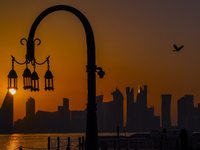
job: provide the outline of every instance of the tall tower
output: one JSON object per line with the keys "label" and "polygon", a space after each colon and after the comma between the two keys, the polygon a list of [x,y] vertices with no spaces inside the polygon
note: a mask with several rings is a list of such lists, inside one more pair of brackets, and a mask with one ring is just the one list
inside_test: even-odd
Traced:
{"label": "tall tower", "polygon": [[60,120],[59,121],[61,128],[60,127],[59,132],[69,132],[70,126],[70,116],[69,103],[69,99],[67,98],[63,98],[63,106],[58,106],[58,115]]}
{"label": "tall tower", "polygon": [[169,94],[163,94],[162,96],[161,94],[162,100],[162,106],[161,110],[162,116],[162,128],[167,128],[167,129],[171,128],[171,114],[170,112],[171,108],[170,110],[171,106],[171,96],[173,95]]}
{"label": "tall tower", "polygon": [[98,95],[100,96],[96,96],[97,110],[97,119],[98,131],[102,132],[101,131],[103,130],[104,126],[103,110],[103,95]]}
{"label": "tall tower", "polygon": [[34,99],[30,97],[30,99],[28,99],[27,103],[26,101],[26,117],[29,119],[35,116],[35,100]]}
{"label": "tall tower", "polygon": [[13,95],[8,91],[1,107],[0,112],[0,133],[3,134],[9,134],[13,133]]}
{"label": "tall tower", "polygon": [[127,103],[127,121],[126,126],[128,131],[132,131],[134,127],[134,120],[135,122],[134,118],[135,114],[135,109],[134,94],[134,88],[130,89],[130,87],[126,87],[126,91]]}
{"label": "tall tower", "polygon": [[189,129],[193,130],[194,128],[194,104],[193,106],[194,102],[194,96],[192,95],[185,95],[185,96],[181,98],[177,101],[178,111],[178,126],[180,129],[185,128],[185,129]]}
{"label": "tall tower", "polygon": [[114,111],[113,109],[114,115],[113,117],[114,121],[115,122],[113,122],[116,127],[116,129],[118,125],[121,130],[123,127],[123,96],[121,92],[120,93],[119,89],[115,88],[117,89],[110,94],[113,95],[113,105]]}
{"label": "tall tower", "polygon": [[69,99],[67,98],[63,98],[63,107],[67,109],[68,111],[69,109]]}
{"label": "tall tower", "polygon": [[136,130],[139,131],[146,131],[147,129],[147,86],[145,85],[144,84],[143,88],[139,86],[138,91],[136,102],[136,111],[135,122]]}
{"label": "tall tower", "polygon": [[[35,126],[36,128],[35,123],[35,101],[34,99],[30,97],[28,100],[27,102],[26,100],[26,112],[25,125],[24,129],[26,133],[27,132],[31,133],[35,132]],[[21,128],[23,128],[22,126]]]}

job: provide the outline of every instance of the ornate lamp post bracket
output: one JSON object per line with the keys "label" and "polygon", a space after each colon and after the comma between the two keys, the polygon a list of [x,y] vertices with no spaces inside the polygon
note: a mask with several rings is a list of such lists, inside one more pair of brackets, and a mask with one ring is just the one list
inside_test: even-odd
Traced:
{"label": "ornate lamp post bracket", "polygon": [[[88,94],[87,113],[86,132],[86,136],[85,149],[88,150],[98,150],[98,136],[97,125],[96,108],[97,110],[96,101],[96,72],[98,69],[98,74],[101,79],[104,76],[105,72],[103,71],[101,67],[96,67],[95,56],[95,45],[93,32],[90,24],[86,17],[78,10],[70,6],[64,5],[57,5],[49,8],[43,11],[36,19],[32,25],[30,30],[28,39],[23,38],[20,43],[23,44],[23,40],[25,40],[27,45],[26,64],[31,63],[33,66],[35,72],[35,64],[41,64],[36,62],[34,54],[35,45],[34,45],[36,40],[38,40],[39,41],[38,46],[41,42],[38,38],[34,39],[35,32],[41,20],[49,14],[53,12],[61,10],[63,11],[67,11],[72,13],[77,17],[78,17],[82,24],[85,30],[87,47],[87,64],[86,68],[88,84]],[[45,86],[46,84],[45,90],[53,90],[53,77],[50,71],[48,65],[48,69],[45,75]],[[47,64],[49,64],[49,60],[48,57],[44,63],[47,62]],[[34,90],[34,88],[31,90],[36,91],[40,89],[36,87]],[[38,83],[35,81],[34,79],[34,83]],[[32,80],[32,75],[31,78]]]}

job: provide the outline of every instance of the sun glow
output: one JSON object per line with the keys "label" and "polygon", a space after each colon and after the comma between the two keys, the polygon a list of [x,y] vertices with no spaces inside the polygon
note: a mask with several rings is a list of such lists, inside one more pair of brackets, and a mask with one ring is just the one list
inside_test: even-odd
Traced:
{"label": "sun glow", "polygon": [[9,91],[13,96],[16,92],[16,90],[14,89],[9,89]]}

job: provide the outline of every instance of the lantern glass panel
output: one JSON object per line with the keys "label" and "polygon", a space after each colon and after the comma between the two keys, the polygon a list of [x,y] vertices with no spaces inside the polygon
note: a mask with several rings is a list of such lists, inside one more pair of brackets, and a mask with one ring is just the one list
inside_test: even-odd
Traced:
{"label": "lantern glass panel", "polygon": [[31,81],[32,79],[31,84],[32,87],[31,88],[31,91],[39,91],[39,78],[36,72],[34,71],[31,76]]}
{"label": "lantern glass panel", "polygon": [[9,72],[8,77],[8,89],[12,88],[17,89],[17,77],[18,77],[14,69],[13,69]]}
{"label": "lantern glass panel", "polygon": [[23,78],[23,81],[24,87],[23,87],[26,91],[26,89],[30,89],[32,87],[31,84],[31,75],[32,75],[29,69],[27,67],[24,71],[23,76],[22,74]]}

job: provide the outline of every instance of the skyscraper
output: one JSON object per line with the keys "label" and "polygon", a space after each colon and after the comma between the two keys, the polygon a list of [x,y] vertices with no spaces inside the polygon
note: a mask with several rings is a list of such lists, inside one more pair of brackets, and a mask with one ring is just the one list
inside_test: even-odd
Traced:
{"label": "skyscraper", "polygon": [[115,124],[114,119],[115,121],[114,114],[115,116],[114,112],[113,101],[109,101],[111,102],[104,102],[102,106],[103,106],[103,117],[104,123],[103,121],[104,132],[115,132],[117,128],[118,125]]}
{"label": "skyscraper", "polygon": [[114,119],[114,122],[113,122],[116,127],[116,129],[118,125],[119,129],[122,129],[123,127],[123,94],[118,90],[120,89],[116,88],[117,89],[110,94],[113,95],[113,105],[114,117],[113,115]]}
{"label": "skyscraper", "polygon": [[194,129],[194,107],[193,103],[194,99],[193,100],[194,96],[192,95],[185,95],[185,96],[179,99],[177,103],[178,103],[178,125],[181,130],[183,128],[188,129]]}
{"label": "skyscraper", "polygon": [[103,95],[98,95],[100,96],[96,96],[97,110],[97,124],[98,130],[99,132],[103,131],[104,127],[104,123],[103,112]]}
{"label": "skyscraper", "polygon": [[28,99],[27,103],[26,101],[26,116],[27,118],[31,118],[35,116],[35,100],[34,99],[30,97],[30,99]]}
{"label": "skyscraper", "polygon": [[161,94],[162,100],[162,105],[161,109],[162,117],[162,128],[167,128],[167,129],[171,128],[171,114],[170,112],[171,108],[170,110],[171,106],[171,96],[173,95],[169,94],[163,94],[162,96]]}
{"label": "skyscraper", "polygon": [[128,131],[133,131],[134,125],[135,109],[134,94],[134,88],[130,89],[130,87],[126,87],[126,91],[127,103],[127,120],[126,127]]}
{"label": "skyscraper", "polygon": [[143,131],[147,130],[147,86],[145,85],[144,84],[143,88],[139,86],[136,102],[136,112],[137,116],[136,114],[135,119],[136,130],[139,131]]}
{"label": "skyscraper", "polygon": [[61,129],[59,129],[59,132],[69,132],[70,124],[70,116],[69,103],[69,99],[67,98],[63,98],[63,106],[58,106],[58,118],[60,119],[59,124],[60,122]]}
{"label": "skyscraper", "polygon": [[13,95],[8,91],[1,107],[0,112],[0,133],[3,134],[8,134],[13,133]]}
{"label": "skyscraper", "polygon": [[77,132],[82,133],[86,131],[86,123],[85,125],[87,113],[85,109],[84,111],[71,111],[71,124],[72,124],[70,132]]}
{"label": "skyscraper", "polygon": [[34,133],[35,131],[35,101],[34,99],[30,97],[28,100],[27,102],[26,100],[26,117],[24,119],[25,126],[24,128],[25,132]]}
{"label": "skyscraper", "polygon": [[155,116],[154,113],[154,107],[149,107],[151,108],[147,108],[147,124],[149,125],[146,126],[146,130],[155,130],[160,128],[160,116]]}

